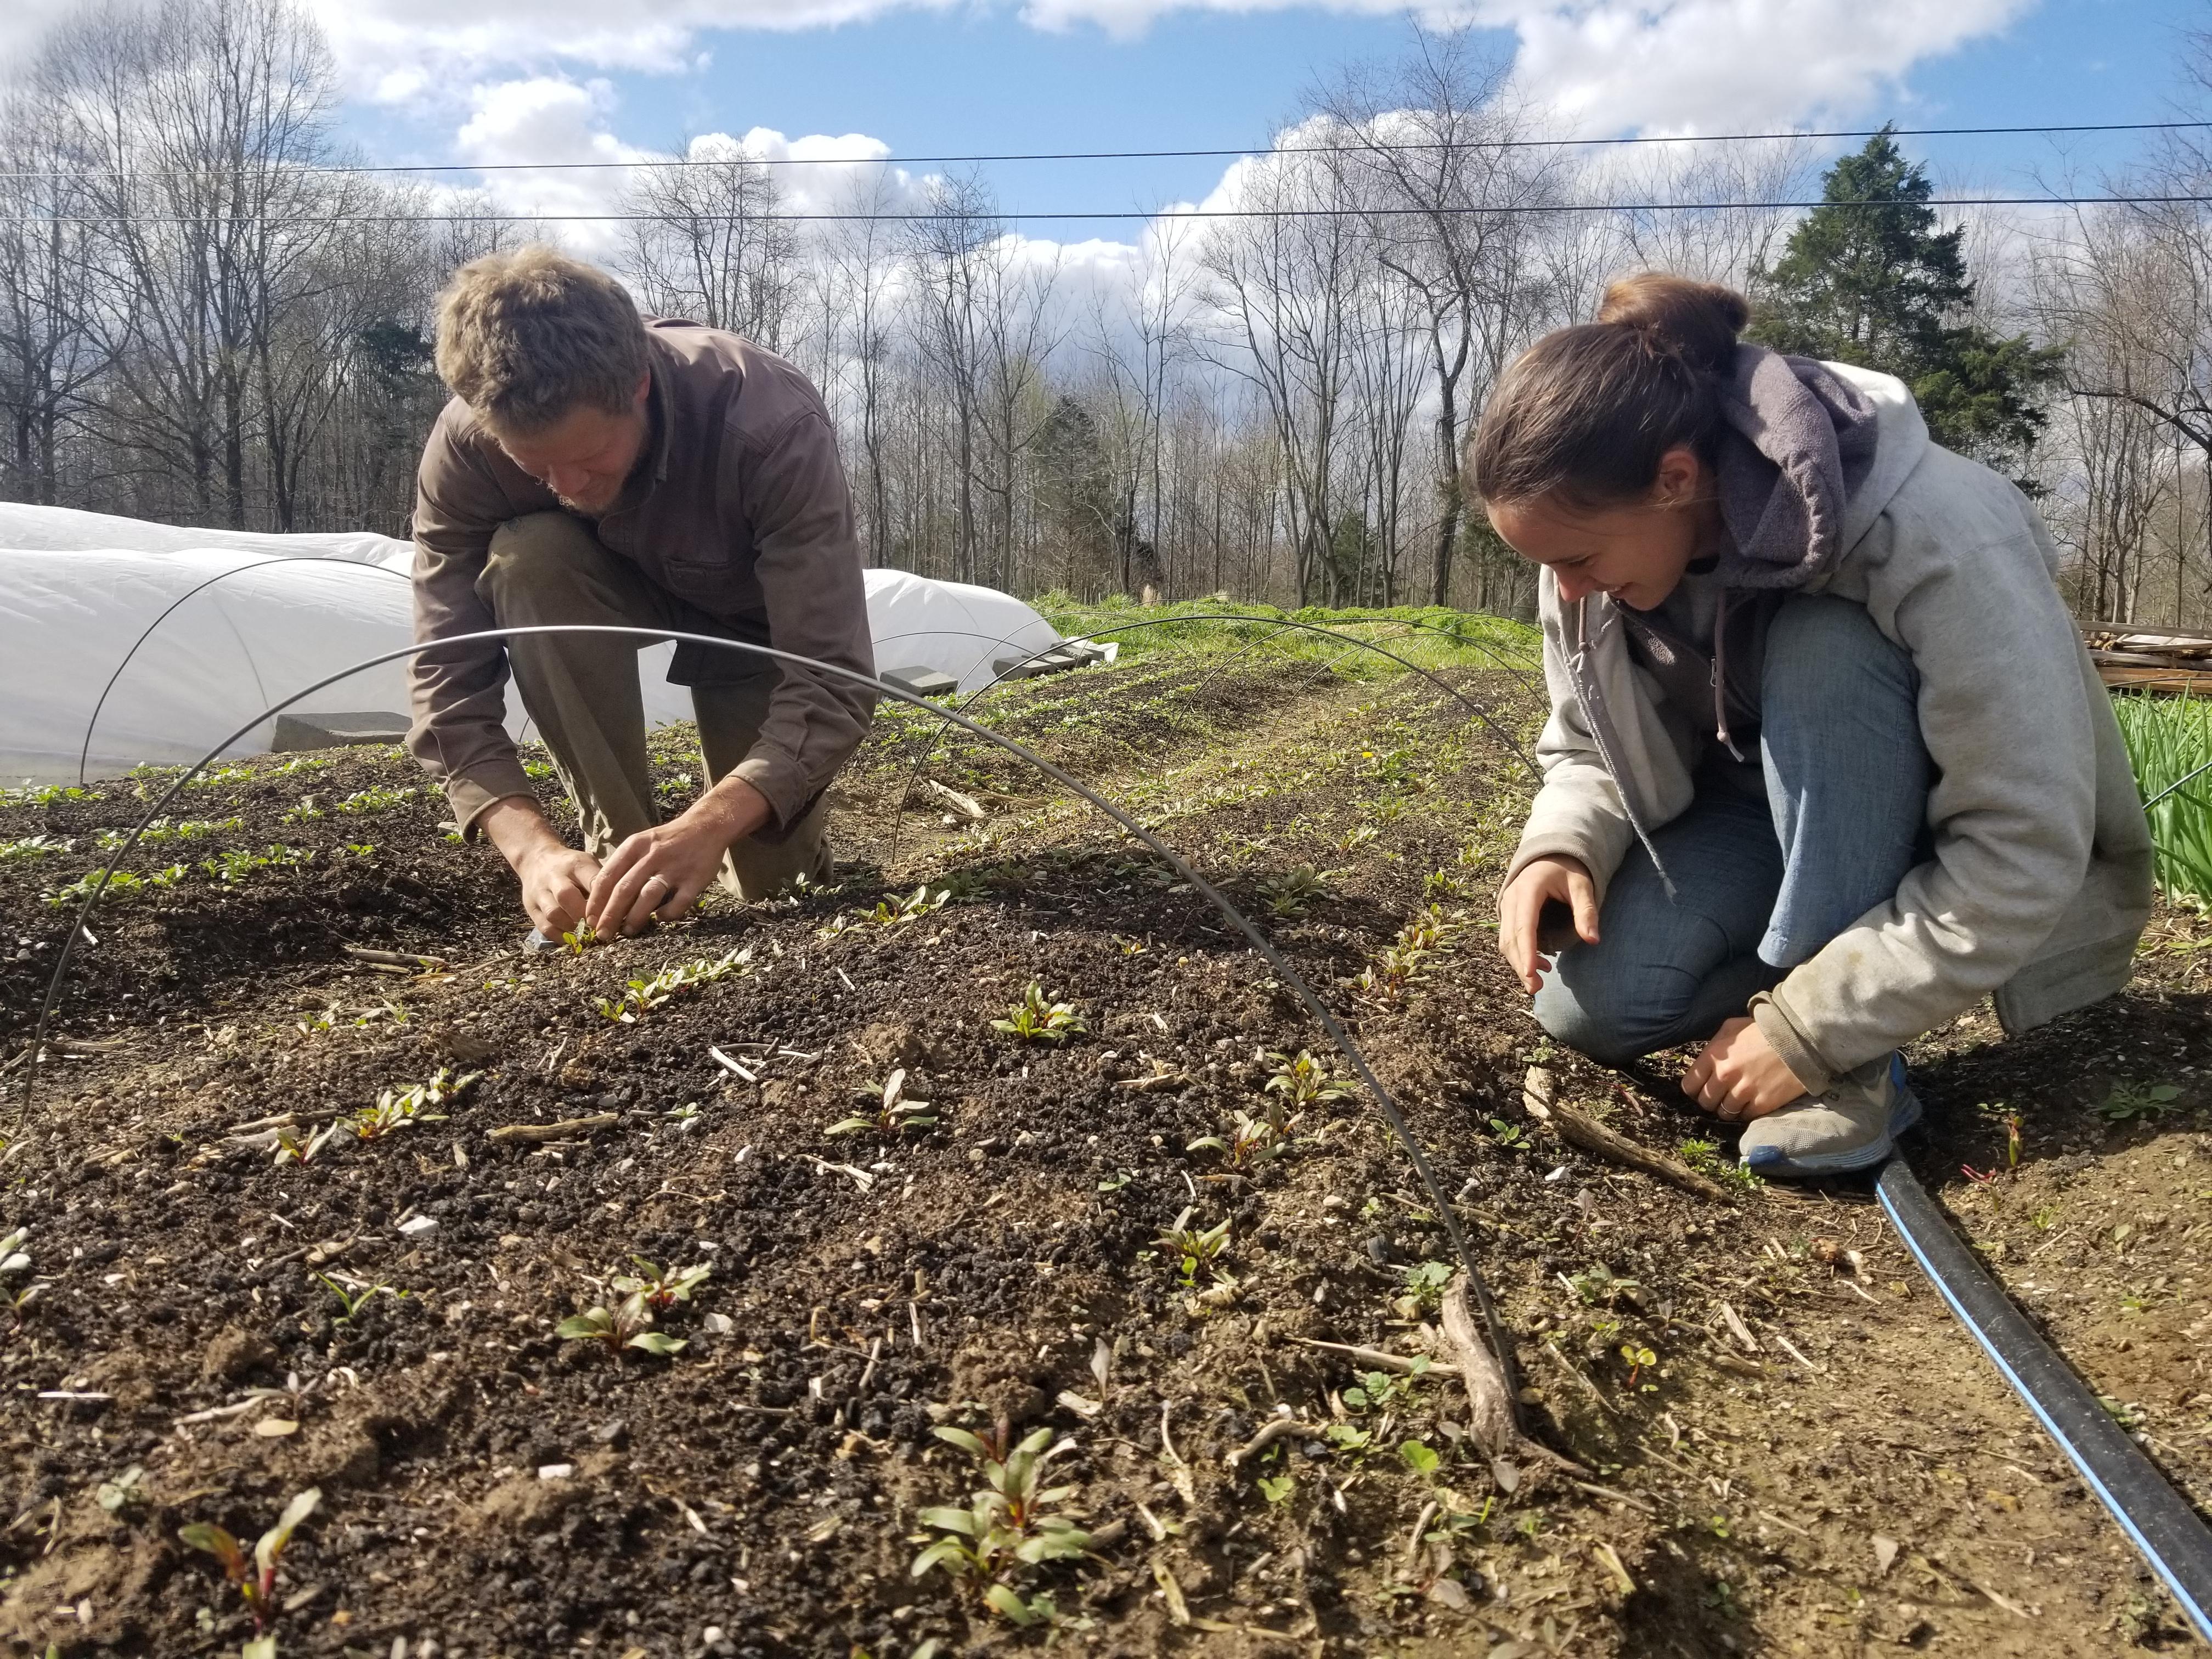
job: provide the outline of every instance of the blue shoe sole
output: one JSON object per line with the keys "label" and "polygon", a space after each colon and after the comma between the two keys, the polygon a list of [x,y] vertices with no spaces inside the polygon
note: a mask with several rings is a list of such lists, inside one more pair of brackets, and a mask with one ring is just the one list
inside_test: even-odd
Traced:
{"label": "blue shoe sole", "polygon": [[1893,1074],[1899,1091],[1884,1135],[1866,1146],[1844,1152],[1790,1158],[1766,1148],[1754,1148],[1753,1155],[1742,1160],[1745,1166],[1763,1177],[1801,1177],[1856,1173],[1878,1165],[1893,1153],[1895,1139],[1916,1126],[1923,1115],[1921,1103],[1904,1079],[1901,1060],[1893,1062]]}

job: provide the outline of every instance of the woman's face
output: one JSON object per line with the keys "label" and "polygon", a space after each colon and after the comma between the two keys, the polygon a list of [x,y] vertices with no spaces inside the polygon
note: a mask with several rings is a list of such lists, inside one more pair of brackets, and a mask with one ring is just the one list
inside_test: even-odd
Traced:
{"label": "woman's face", "polygon": [[1559,500],[1555,493],[1523,502],[1491,504],[1489,520],[1498,535],[1523,556],[1553,571],[1562,600],[1570,603],[1601,592],[1639,611],[1655,609],[1675,589],[1686,567],[1718,532],[1719,518],[1711,470],[1686,446],[1665,453],[1651,490],[1641,500],[1601,508],[1583,508]]}

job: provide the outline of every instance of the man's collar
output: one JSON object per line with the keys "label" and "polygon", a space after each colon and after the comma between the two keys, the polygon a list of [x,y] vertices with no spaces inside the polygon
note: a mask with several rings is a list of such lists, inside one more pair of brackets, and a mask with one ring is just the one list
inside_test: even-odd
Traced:
{"label": "man's collar", "polygon": [[646,333],[648,349],[649,400],[652,427],[649,441],[652,445],[652,477],[656,483],[665,482],[668,475],[675,408],[672,383],[673,366],[672,355],[648,326]]}

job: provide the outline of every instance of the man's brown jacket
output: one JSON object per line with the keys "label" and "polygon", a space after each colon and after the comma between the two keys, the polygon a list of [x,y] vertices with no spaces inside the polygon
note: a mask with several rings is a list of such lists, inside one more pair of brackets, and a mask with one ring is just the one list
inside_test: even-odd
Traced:
{"label": "man's brown jacket", "polygon": [[[593,527],[600,544],[635,564],[647,579],[714,619],[717,632],[872,674],[864,578],[848,491],[827,412],[817,392],[791,363],[735,335],[677,319],[647,321],[652,428],[647,456],[617,502]],[[420,464],[413,520],[416,639],[421,642],[497,626],[477,588],[493,533],[509,520],[562,507],[551,490],[519,469],[465,403],[453,398],[438,417]],[[413,659],[411,750],[441,783],[464,832],[496,799],[533,793],[503,724],[506,651],[495,641],[423,653]],[[769,839],[793,826],[854,750],[869,726],[875,694],[848,681],[783,666],[760,738],[737,770],[769,804]],[[743,678],[742,653],[717,652],[738,667],[704,659],[702,649],[681,654],[673,679]]]}

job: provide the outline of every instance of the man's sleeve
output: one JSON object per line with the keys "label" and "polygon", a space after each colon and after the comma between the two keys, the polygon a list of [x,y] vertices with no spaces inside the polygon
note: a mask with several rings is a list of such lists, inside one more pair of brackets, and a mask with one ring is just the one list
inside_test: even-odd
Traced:
{"label": "man's sleeve", "polygon": [[[507,658],[502,645],[494,640],[422,652],[411,660],[412,723],[407,744],[417,760],[441,782],[464,835],[474,839],[476,818],[499,799],[534,793],[504,726]],[[495,618],[476,591],[494,532],[508,510],[505,495],[453,434],[451,410],[434,426],[419,467],[413,524],[415,639],[419,643],[493,629]]]}
{"label": "man's sleeve", "polygon": [[[738,471],[773,648],[872,675],[874,669],[863,570],[848,489],[830,422],[818,407],[797,416],[763,448],[741,454]],[[869,728],[876,700],[873,690],[841,678],[784,664],[758,738],[735,772],[761,793],[772,813],[763,836],[774,840],[793,829],[857,748]]]}

